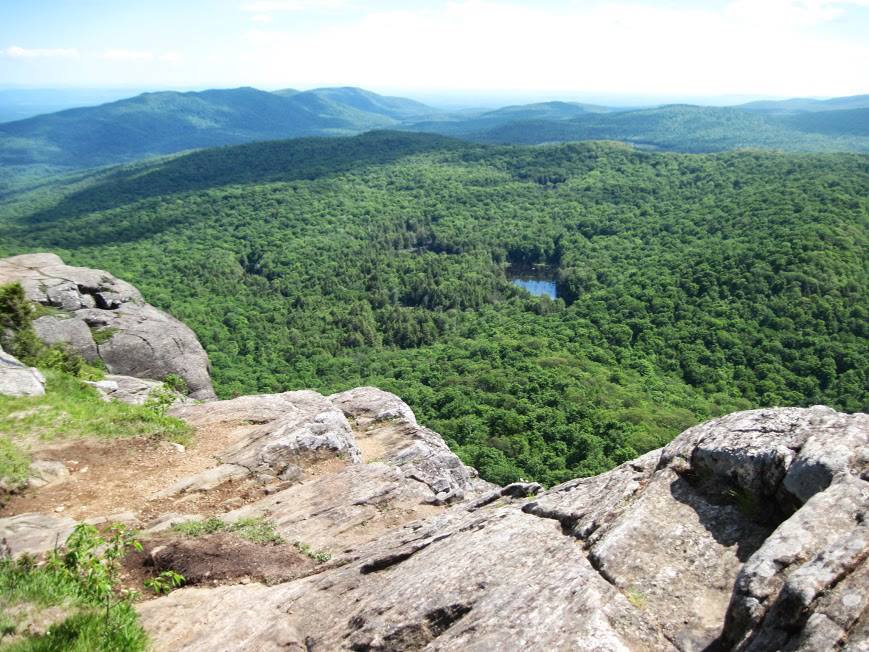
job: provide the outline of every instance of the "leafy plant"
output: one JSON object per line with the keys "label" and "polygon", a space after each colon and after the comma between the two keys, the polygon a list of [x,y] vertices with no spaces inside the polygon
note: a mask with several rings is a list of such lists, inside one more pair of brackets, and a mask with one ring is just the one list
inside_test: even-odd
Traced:
{"label": "leafy plant", "polygon": [[[25,556],[18,560],[0,560],[0,604],[4,607],[17,603],[28,602],[40,607],[64,605],[73,613],[41,636],[26,636],[8,648],[12,650],[73,650],[81,652],[120,650],[135,652],[145,649],[147,639],[137,620],[132,604],[137,593],[118,589],[119,562],[129,549],[141,549],[132,531],[119,524],[112,525],[107,536],[103,536],[91,525],[79,524],[69,537],[65,546],[52,552],[41,566],[33,559]],[[13,621],[5,625],[7,632],[17,627]]]}
{"label": "leafy plant", "polygon": [[118,329],[113,327],[103,327],[101,328],[91,328],[91,334],[95,343],[98,345],[104,344],[111,340],[114,335],[118,332]]}
{"label": "leafy plant", "polygon": [[171,406],[175,403],[177,396],[175,392],[165,384],[161,384],[151,389],[144,404],[144,408],[151,411],[157,415],[163,417]]}
{"label": "leafy plant", "polygon": [[331,558],[331,553],[325,550],[321,550],[317,551],[311,548],[311,546],[305,543],[296,540],[292,545],[300,552],[312,559],[321,563],[328,562]]}
{"label": "leafy plant", "polygon": [[170,389],[183,395],[187,395],[189,392],[188,386],[185,380],[177,374],[172,373],[167,375],[163,378],[163,383]]}
{"label": "leafy plant", "polygon": [[232,523],[227,526],[227,531],[236,533],[242,537],[255,542],[265,544],[280,544],[286,542],[278,533],[272,523],[263,518],[243,518]]}
{"label": "leafy plant", "polygon": [[185,577],[181,574],[173,570],[169,569],[160,573],[157,577],[145,580],[144,586],[159,595],[171,593],[171,591],[184,585],[185,581]]}
{"label": "leafy plant", "polygon": [[205,520],[192,520],[174,524],[171,528],[175,531],[190,537],[197,537],[215,533],[226,529],[227,525],[224,521],[216,517],[211,517]]}

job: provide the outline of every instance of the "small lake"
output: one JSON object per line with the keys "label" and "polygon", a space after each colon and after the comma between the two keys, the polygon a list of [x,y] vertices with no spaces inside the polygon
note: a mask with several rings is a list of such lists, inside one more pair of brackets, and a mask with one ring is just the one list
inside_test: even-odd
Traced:
{"label": "small lake", "polygon": [[548,296],[552,299],[557,298],[557,292],[555,280],[535,278],[527,278],[517,277],[510,280],[515,285],[526,290],[531,294],[537,296]]}

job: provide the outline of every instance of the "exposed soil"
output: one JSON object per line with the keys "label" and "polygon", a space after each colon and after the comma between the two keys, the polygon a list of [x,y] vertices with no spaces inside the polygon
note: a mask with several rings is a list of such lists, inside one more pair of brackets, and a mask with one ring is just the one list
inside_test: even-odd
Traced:
{"label": "exposed soil", "polygon": [[[123,512],[143,513],[144,518],[159,512],[147,502],[151,496],[180,478],[195,474],[218,464],[214,456],[238,438],[240,431],[252,427],[248,424],[220,423],[201,427],[194,433],[194,443],[181,452],[176,446],[168,442],[146,438],[116,439],[112,440],[86,439],[31,443],[30,450],[31,458],[64,462],[71,474],[64,482],[36,489],[28,489],[11,497],[0,510],[0,517],[32,512],[60,513],[78,520],[108,516]],[[240,506],[235,504],[223,509],[218,505],[229,498],[237,496],[238,486],[215,491],[215,496],[199,502],[193,498],[171,503],[172,510],[184,513],[221,512]],[[262,497],[262,493],[250,499]]]}
{"label": "exposed soil", "polygon": [[299,551],[291,544],[264,544],[252,542],[232,533],[220,532],[193,538],[177,535],[165,535],[143,542],[143,552],[131,552],[124,559],[124,581],[126,585],[141,591],[144,580],[158,575],[165,570],[172,570],[183,575],[187,586],[225,584],[251,581],[272,584],[284,582],[316,572],[319,563]]}

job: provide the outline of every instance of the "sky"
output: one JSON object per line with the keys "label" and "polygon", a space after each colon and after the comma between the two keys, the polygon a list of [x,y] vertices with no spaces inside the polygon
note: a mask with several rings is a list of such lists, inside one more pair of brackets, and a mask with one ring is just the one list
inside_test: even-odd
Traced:
{"label": "sky", "polygon": [[349,85],[420,98],[518,95],[569,99],[741,97],[826,97],[869,93],[869,0],[626,0],[613,2],[577,0],[421,0],[0,0],[0,86],[58,87],[193,88],[252,86],[267,89]]}

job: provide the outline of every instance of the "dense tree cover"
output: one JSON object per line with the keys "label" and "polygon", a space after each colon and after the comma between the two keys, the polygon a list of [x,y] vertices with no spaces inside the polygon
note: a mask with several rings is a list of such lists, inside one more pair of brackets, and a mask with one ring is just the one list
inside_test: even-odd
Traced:
{"label": "dense tree cover", "polygon": [[697,152],[710,152],[742,148],[760,148],[790,151],[814,151],[821,152],[846,151],[869,152],[869,134],[867,130],[867,109],[841,110],[790,115],[748,110],[737,108],[675,105],[640,110],[609,112],[586,112],[570,117],[555,118],[530,114],[510,119],[505,115],[498,115],[497,119],[444,123],[431,122],[414,127],[426,131],[457,136],[484,143],[532,144],[584,140],[617,140],[662,150]]}
{"label": "dense tree cover", "polygon": [[147,93],[98,106],[77,108],[0,124],[0,166],[45,165],[76,168],[137,160],[149,156],[173,153],[186,150],[277,138],[358,133],[365,130],[396,125],[407,119],[419,119],[439,113],[434,109],[409,99],[382,96],[357,88],[331,88],[273,93],[250,88],[208,90],[200,92],[165,92]]}
{"label": "dense tree cover", "polygon": [[[867,368],[869,157],[858,155],[809,155],[744,152],[702,155],[648,153],[619,145],[483,146],[416,134],[374,133],[354,138],[276,142],[213,150],[61,181],[0,203],[0,254],[52,249],[73,264],[101,267],[136,284],[148,299],[193,326],[211,356],[220,395],[309,387],[328,393],[367,383],[396,392],[467,461],[499,483],[521,477],[551,482],[600,471],[663,443],[687,426],[714,415],[750,406],[828,404],[843,410],[867,409]],[[509,264],[546,263],[557,277],[561,299],[532,297],[508,282]]]}
{"label": "dense tree cover", "polygon": [[676,105],[635,110],[559,101],[505,107],[490,111],[448,113],[405,98],[387,97],[356,88],[324,88],[301,92],[289,89],[272,93],[248,87],[190,92],[153,92],[93,107],[77,108],[0,124],[0,193],[21,176],[44,176],[46,171],[61,171],[132,161],[194,149],[282,138],[349,135],[372,129],[392,128],[441,134],[484,143],[532,144],[584,140],[618,140],[663,150],[707,152],[745,147],[803,151],[869,151],[866,97],[837,98],[823,102],[806,100],[751,104],[741,107]]}

